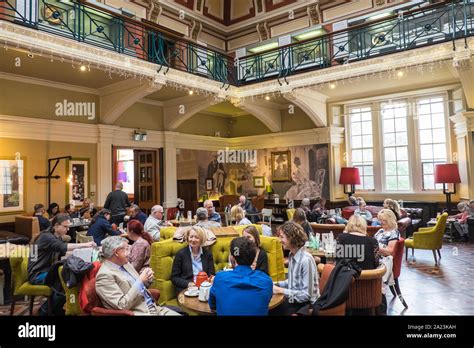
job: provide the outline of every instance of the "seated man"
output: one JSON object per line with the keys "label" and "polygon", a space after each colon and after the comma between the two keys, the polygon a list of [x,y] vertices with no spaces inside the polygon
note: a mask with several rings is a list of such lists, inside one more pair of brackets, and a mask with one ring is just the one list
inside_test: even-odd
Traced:
{"label": "seated man", "polygon": [[146,214],[142,212],[138,205],[134,204],[132,204],[130,208],[130,217],[129,221],[133,220],[137,220],[141,222],[144,226],[145,225],[147,218]]}
{"label": "seated man", "polygon": [[145,268],[139,275],[135,269],[128,261],[129,246],[127,240],[119,236],[113,236],[107,238],[102,241],[102,252],[105,260],[100,268],[96,278],[96,291],[101,301],[105,308],[123,310],[128,310],[133,311],[135,315],[179,315],[179,314],[167,308],[155,305],[155,300],[147,289],[145,284],[149,285],[153,280],[153,271],[149,268]]}
{"label": "seated man", "polygon": [[218,222],[219,224],[223,223],[221,221],[221,215],[216,212],[215,211],[212,200],[207,200],[203,203],[203,207],[207,209],[208,213],[208,220]]}
{"label": "seated man", "polygon": [[149,233],[154,241],[158,242],[160,239],[160,228],[167,226],[172,226],[172,224],[167,222],[163,220],[163,213],[164,211],[162,205],[156,205],[152,207],[151,212],[144,225],[145,232]]}
{"label": "seated man", "polygon": [[239,198],[239,206],[243,209],[245,213],[247,218],[254,224],[260,220],[258,216],[256,215],[249,215],[252,214],[258,213],[258,212],[254,206],[252,205],[251,201],[247,200],[245,196],[241,195]]}
{"label": "seated man", "polygon": [[209,305],[211,309],[217,310],[217,315],[258,315],[262,316],[268,314],[269,304],[272,297],[272,289],[273,285],[272,280],[268,275],[259,270],[252,270],[251,266],[255,259],[257,251],[255,243],[244,237],[240,237],[232,240],[230,247],[230,260],[234,271],[222,272],[217,273],[214,279],[210,292],[209,301]]}
{"label": "seated man", "polygon": [[45,208],[43,204],[41,203],[39,203],[34,206],[34,216],[38,218],[40,228],[40,232],[41,231],[45,230],[50,227],[50,223],[51,224],[49,220],[43,216],[45,212]]}
{"label": "seated man", "polygon": [[196,214],[196,219],[197,221],[196,226],[198,226],[207,229],[218,227],[221,227],[220,223],[213,221],[208,220],[208,210],[205,208],[201,207],[197,209]]}

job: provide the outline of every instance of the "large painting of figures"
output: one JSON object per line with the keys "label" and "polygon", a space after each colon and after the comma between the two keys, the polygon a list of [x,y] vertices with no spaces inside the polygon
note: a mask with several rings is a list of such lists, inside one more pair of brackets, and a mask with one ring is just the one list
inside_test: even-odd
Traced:
{"label": "large painting of figures", "polygon": [[[253,150],[225,150],[228,152],[197,151],[199,194],[199,198],[208,198],[215,199],[224,194],[234,194],[257,195],[265,193],[267,184],[271,186],[273,193],[278,194],[280,198],[292,200],[300,200],[304,198],[315,199],[319,197],[329,198],[329,177],[328,144],[313,145],[264,149],[247,152]],[[276,154],[285,154],[284,159],[289,159],[285,164],[285,176],[278,174],[277,158]],[[253,177],[265,182],[265,187],[255,187]],[[212,177],[212,191],[209,187]],[[279,176],[274,178],[276,172]]]}
{"label": "large painting of figures", "polygon": [[24,191],[24,161],[21,159],[0,159],[0,214],[9,214],[24,211],[24,200],[25,196]]}

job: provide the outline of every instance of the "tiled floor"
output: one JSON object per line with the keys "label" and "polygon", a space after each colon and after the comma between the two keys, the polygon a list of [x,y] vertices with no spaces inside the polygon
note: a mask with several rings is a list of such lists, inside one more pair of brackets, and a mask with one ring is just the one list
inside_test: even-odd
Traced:
{"label": "tiled floor", "polygon": [[445,242],[441,251],[442,258],[439,267],[435,267],[432,251],[415,250],[415,262],[410,262],[411,250],[409,254],[409,263],[403,261],[399,282],[401,291],[408,305],[406,310],[398,299],[394,299],[391,293],[387,294],[388,310],[388,315],[474,315],[474,279],[472,275],[474,270],[474,244]]}
{"label": "tiled floor", "polygon": [[[462,243],[445,243],[441,251],[442,257],[439,267],[435,267],[432,251],[415,250],[415,262],[410,262],[411,250],[409,254],[409,264],[403,260],[402,269],[399,281],[401,291],[408,305],[408,309],[404,308],[398,298],[394,298],[390,292],[387,294],[388,308],[388,315],[474,315],[474,276],[472,276],[474,269],[474,244]],[[17,301],[15,315],[28,315],[28,306],[26,301]],[[10,306],[0,306],[0,315],[9,315]],[[42,302],[41,300],[35,300],[35,313]]]}

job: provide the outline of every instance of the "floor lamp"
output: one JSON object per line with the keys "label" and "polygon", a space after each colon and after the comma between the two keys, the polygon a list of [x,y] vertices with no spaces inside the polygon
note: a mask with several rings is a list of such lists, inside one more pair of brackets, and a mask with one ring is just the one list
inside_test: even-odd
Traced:
{"label": "floor lamp", "polygon": [[[451,206],[451,194],[456,194],[456,183],[461,183],[458,166],[455,162],[450,164],[437,164],[435,168],[435,183],[439,184],[442,183],[443,185],[443,192],[446,196],[446,208],[449,214]],[[447,184],[453,184],[453,190],[449,191]]]}
{"label": "floor lamp", "polygon": [[[355,167],[342,167],[341,170],[339,184],[345,185],[344,186],[344,193],[349,195],[347,196],[349,197],[355,193],[355,185],[360,185],[360,180],[359,169]],[[348,192],[346,189],[348,184],[349,186],[350,184],[350,189]]]}

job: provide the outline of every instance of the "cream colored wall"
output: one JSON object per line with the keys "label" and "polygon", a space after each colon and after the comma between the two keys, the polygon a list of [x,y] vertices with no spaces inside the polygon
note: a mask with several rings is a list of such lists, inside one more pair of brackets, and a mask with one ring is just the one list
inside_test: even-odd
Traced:
{"label": "cream colored wall", "polygon": [[139,128],[151,130],[164,130],[163,121],[163,109],[160,107],[143,103],[136,103],[125,111],[115,123],[117,125],[123,127],[135,128]]}
{"label": "cream colored wall", "polygon": [[197,150],[183,149],[177,149],[177,180],[185,180],[194,179],[198,180],[198,169],[197,154]]}
{"label": "cream colored wall", "polygon": [[[14,81],[0,79],[0,114],[21,116],[63,121],[86,123],[94,124],[98,123],[100,108],[99,97],[96,95],[61,89],[36,85]],[[68,102],[82,102],[95,103],[95,119],[90,120],[85,116],[56,116],[56,103],[63,103],[64,99]]]}
{"label": "cream colored wall", "polygon": [[124,8],[135,13],[136,16],[140,18],[146,18],[146,8],[142,6],[140,6],[130,1],[118,0],[104,0],[104,3],[107,5],[117,8],[117,9]]}
{"label": "cream colored wall", "polygon": [[216,37],[205,32],[201,32],[199,35],[199,41],[203,42],[211,46],[224,50],[226,49],[226,44],[225,40],[220,39]]}
{"label": "cream colored wall", "polygon": [[[90,158],[89,167],[90,174],[89,183],[95,185],[97,182],[97,152],[95,144],[84,144],[68,142],[59,142],[16,139],[0,138],[0,157],[13,157],[16,152],[20,152],[21,156],[25,161],[25,168],[24,179],[26,194],[26,212],[32,212],[34,204],[39,203],[47,204],[47,183],[46,179],[34,180],[35,175],[43,176],[47,175],[47,159],[56,157],[71,156],[74,158]],[[51,201],[59,204],[62,209],[65,205],[66,185],[66,161],[61,159],[53,175],[60,175],[61,179],[52,179],[51,194]],[[14,221],[14,215],[0,215],[0,223]],[[91,197],[94,202],[96,201],[95,197]]]}
{"label": "cream colored wall", "polygon": [[228,137],[229,126],[227,118],[223,117],[204,114],[200,114],[198,113],[179,126],[175,131],[188,134],[215,136],[215,131],[219,131],[221,137]]}

